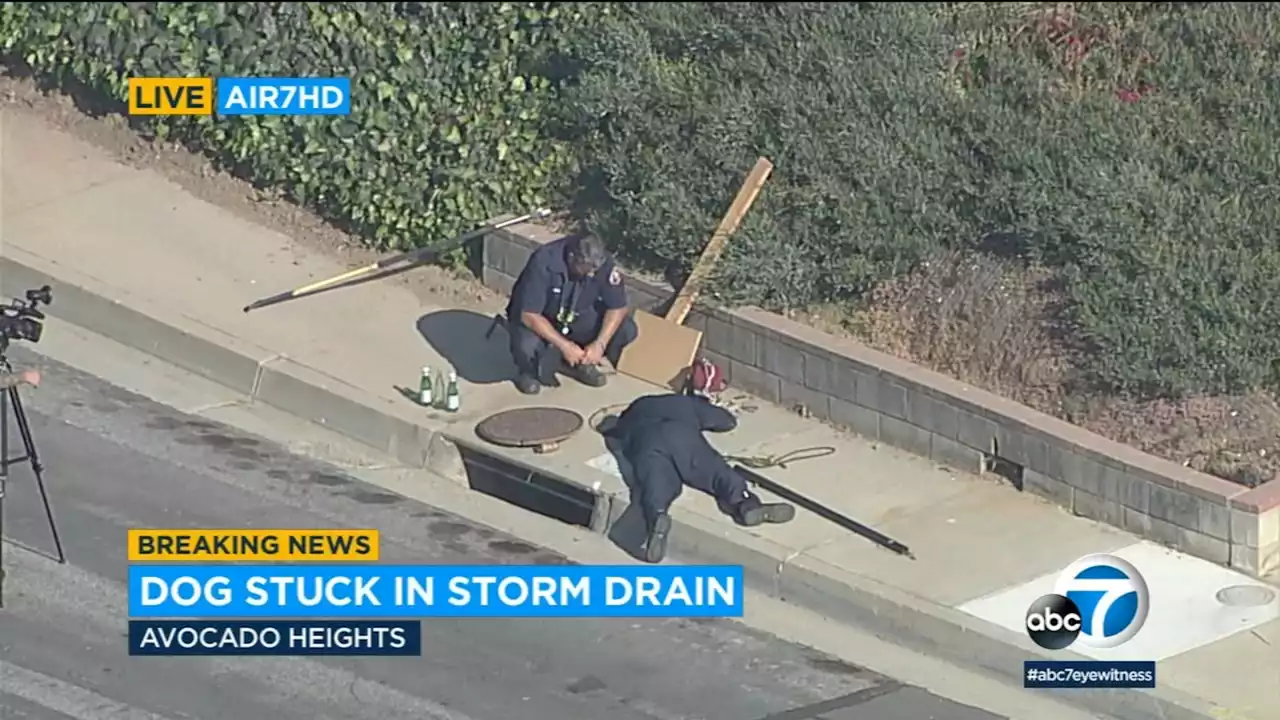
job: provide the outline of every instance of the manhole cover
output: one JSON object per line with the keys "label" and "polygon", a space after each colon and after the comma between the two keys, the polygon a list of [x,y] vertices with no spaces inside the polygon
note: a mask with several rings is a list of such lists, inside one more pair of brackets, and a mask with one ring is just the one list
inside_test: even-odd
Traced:
{"label": "manhole cover", "polygon": [[1256,585],[1238,585],[1224,588],[1217,592],[1216,599],[1222,604],[1235,607],[1255,607],[1267,605],[1276,598],[1276,591],[1267,587]]}
{"label": "manhole cover", "polygon": [[582,416],[571,410],[547,407],[534,407],[502,411],[483,420],[476,426],[475,431],[480,438],[493,444],[510,447],[539,447],[557,444],[581,430],[584,422]]}

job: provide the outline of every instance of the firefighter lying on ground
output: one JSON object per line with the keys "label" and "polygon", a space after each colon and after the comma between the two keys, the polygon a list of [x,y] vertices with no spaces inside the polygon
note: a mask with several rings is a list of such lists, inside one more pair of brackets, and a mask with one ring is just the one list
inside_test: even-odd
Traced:
{"label": "firefighter lying on ground", "polygon": [[668,394],[645,396],[633,401],[611,426],[603,431],[605,436],[615,441],[631,466],[638,488],[637,499],[645,518],[648,534],[644,555],[646,562],[657,563],[664,559],[671,526],[669,509],[686,485],[716,497],[722,511],[744,526],[788,522],[794,518],[794,507],[785,503],[765,503],[748,489],[747,482],[705,438],[703,432],[729,432],[737,426],[737,420],[729,411],[714,404],[692,386],[685,394]]}

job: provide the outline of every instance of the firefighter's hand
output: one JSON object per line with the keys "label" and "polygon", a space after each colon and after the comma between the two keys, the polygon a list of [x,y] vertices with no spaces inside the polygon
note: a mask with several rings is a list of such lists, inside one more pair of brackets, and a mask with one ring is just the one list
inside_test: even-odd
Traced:
{"label": "firefighter's hand", "polygon": [[584,356],[581,362],[588,365],[598,365],[603,361],[605,350],[605,345],[597,342],[593,342],[584,349]]}
{"label": "firefighter's hand", "polygon": [[39,371],[32,369],[33,370],[28,370],[21,373],[20,378],[22,382],[35,386],[39,385],[41,381],[41,375]]}
{"label": "firefighter's hand", "polygon": [[560,350],[565,363],[571,367],[575,367],[582,363],[586,356],[586,351],[575,343],[570,342],[566,342],[565,346]]}

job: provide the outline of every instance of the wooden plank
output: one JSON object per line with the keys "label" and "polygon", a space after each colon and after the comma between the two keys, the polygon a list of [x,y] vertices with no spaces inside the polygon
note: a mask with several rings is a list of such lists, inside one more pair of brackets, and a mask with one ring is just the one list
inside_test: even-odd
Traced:
{"label": "wooden plank", "polygon": [[697,297],[721,256],[728,240],[752,205],[772,171],[773,165],[767,158],[761,157],[750,172],[723,218],[711,237],[680,291],[666,314],[666,320],[681,325],[691,310]]}
{"label": "wooden plank", "polygon": [[637,309],[633,314],[638,330],[637,339],[625,349],[616,368],[620,372],[672,391],[679,391],[683,385],[685,374],[695,358],[702,338],[700,331],[670,322],[659,316]]}

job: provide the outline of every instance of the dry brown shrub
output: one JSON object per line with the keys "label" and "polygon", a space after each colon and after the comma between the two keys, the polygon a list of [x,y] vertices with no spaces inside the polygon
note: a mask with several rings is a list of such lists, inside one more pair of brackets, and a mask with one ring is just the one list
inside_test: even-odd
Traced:
{"label": "dry brown shrub", "polygon": [[1267,482],[1280,473],[1280,405],[1273,394],[1259,391],[1240,396],[1195,397],[1178,400],[1158,400],[1138,403],[1121,398],[1094,398],[1082,401],[1065,419],[1101,435],[1198,470],[1251,487]]}
{"label": "dry brown shrub", "polygon": [[1040,407],[1056,407],[1069,365],[1062,348],[1054,340],[1054,316],[1058,301],[1050,271],[971,252],[952,251],[923,264],[911,273],[883,283],[871,295],[860,320],[866,340],[875,347],[1020,402]]}

